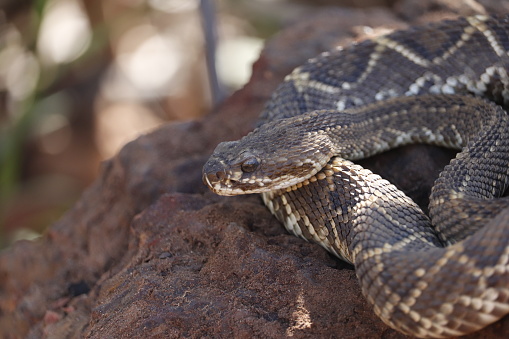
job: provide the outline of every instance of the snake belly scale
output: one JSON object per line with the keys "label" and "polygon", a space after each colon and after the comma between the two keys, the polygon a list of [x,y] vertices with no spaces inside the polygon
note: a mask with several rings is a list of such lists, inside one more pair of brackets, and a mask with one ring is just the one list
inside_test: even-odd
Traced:
{"label": "snake belly scale", "polygon": [[[478,330],[509,313],[509,199],[502,196],[509,185],[509,119],[504,109],[509,103],[509,16],[476,16],[437,23],[397,32],[342,49],[326,52],[295,69],[276,90],[261,116],[258,127],[242,139],[219,144],[203,169],[203,181],[215,192],[222,195],[261,193],[264,203],[289,231],[308,240],[317,242],[332,253],[354,265],[364,295],[384,322],[403,333],[420,337],[443,337],[463,335]],[[409,143],[428,143],[461,150],[435,181],[430,200],[430,218],[409,198],[381,177],[351,162]]]}

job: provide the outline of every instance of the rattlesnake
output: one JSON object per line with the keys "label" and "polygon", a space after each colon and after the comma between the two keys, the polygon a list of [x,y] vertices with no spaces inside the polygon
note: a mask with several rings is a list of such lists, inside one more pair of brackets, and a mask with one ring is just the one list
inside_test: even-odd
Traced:
{"label": "rattlesnake", "polygon": [[[477,16],[437,23],[396,32],[343,49],[326,52],[294,70],[277,89],[260,117],[259,127],[240,140],[219,144],[203,170],[203,181],[216,193],[226,195],[261,193],[265,204],[290,231],[306,239],[317,242],[334,254],[354,264],[364,294],[382,320],[401,332],[421,337],[441,337],[461,335],[478,330],[509,312],[509,201],[502,196],[509,184],[509,119],[503,108],[509,104],[509,16]],[[430,198],[430,214],[433,226],[416,204],[384,179],[351,162],[398,146],[416,142],[428,143],[462,150],[437,179]]]}

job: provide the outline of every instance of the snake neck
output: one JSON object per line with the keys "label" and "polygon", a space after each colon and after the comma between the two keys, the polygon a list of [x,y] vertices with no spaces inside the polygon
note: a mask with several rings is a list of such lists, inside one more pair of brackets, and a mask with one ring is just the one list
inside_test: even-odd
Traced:
{"label": "snake neck", "polygon": [[[334,157],[322,170],[308,180],[285,189],[262,194],[264,202],[271,211],[285,226],[288,231],[302,238],[316,242],[330,252],[348,262],[353,264],[361,251],[368,252],[370,247],[404,250],[418,250],[442,245],[429,220],[415,203],[390,183],[372,172],[339,157]],[[370,223],[371,219],[376,219],[381,214],[395,220],[395,225],[380,228],[376,222]],[[406,218],[404,223],[396,222],[401,217]],[[386,206],[389,201],[392,206]]]}

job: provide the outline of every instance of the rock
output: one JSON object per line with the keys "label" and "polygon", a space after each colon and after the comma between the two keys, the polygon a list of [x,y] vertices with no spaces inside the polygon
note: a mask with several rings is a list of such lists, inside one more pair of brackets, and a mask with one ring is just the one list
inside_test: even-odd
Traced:
{"label": "rock", "polygon": [[[348,323],[340,333],[358,336],[373,336],[388,329],[375,317],[357,316],[371,313],[360,294],[353,269],[339,263],[313,245],[287,235],[255,197],[232,199],[215,199],[200,195],[174,193],[164,195],[153,205],[140,214],[132,224],[133,241],[127,256],[132,259],[122,270],[99,283],[97,299],[102,302],[93,309],[89,328],[85,335],[90,338],[159,336],[164,337],[238,337],[243,338],[260,337],[277,338],[286,335],[302,336],[302,330],[313,329],[313,335],[323,336],[335,332],[343,321]],[[162,253],[171,253],[164,258],[160,259]],[[336,269],[339,264],[345,269]],[[322,293],[327,289],[333,293]]]}
{"label": "rock", "polygon": [[[270,214],[257,196],[219,197],[208,191],[201,181],[201,167],[219,141],[237,139],[252,129],[259,113],[275,87],[290,70],[321,51],[362,38],[367,26],[373,26],[375,34],[389,28],[406,26],[387,10],[326,9],[303,20],[272,39],[255,65],[251,81],[202,121],[167,125],[130,143],[113,159],[104,163],[100,177],[75,206],[38,241],[17,243],[0,255],[0,338],[142,337],[168,338],[195,337],[279,338],[284,337],[404,338],[380,321],[362,296],[352,267],[333,258],[320,247],[289,235]],[[431,183],[452,154],[440,149],[422,146],[411,146],[365,160],[361,163],[392,180],[425,207]],[[469,337],[507,337],[509,333],[508,317]]]}

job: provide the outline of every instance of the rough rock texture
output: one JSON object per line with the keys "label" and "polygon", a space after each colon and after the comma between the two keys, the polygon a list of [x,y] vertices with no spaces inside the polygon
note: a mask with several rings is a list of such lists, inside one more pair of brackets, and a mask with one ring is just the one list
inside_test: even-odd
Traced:
{"label": "rough rock texture", "polygon": [[[0,255],[0,338],[67,338],[74,337],[107,338],[146,337],[163,338],[196,337],[279,338],[283,337],[400,338],[405,337],[385,326],[374,314],[362,296],[352,267],[332,258],[321,248],[287,234],[261,203],[257,196],[226,198],[216,196],[207,191],[200,178],[202,165],[218,142],[238,138],[250,130],[269,95],[285,74],[308,58],[335,45],[362,38],[366,26],[375,27],[374,33],[407,25],[389,11],[377,9],[367,10],[327,9],[287,29],[270,41],[254,68],[254,74],[250,83],[202,121],[168,125],[127,145],[114,159],[104,163],[101,176],[83,196],[79,203],[39,241],[18,243]],[[433,180],[452,154],[433,147],[411,146],[366,160],[361,163],[398,184],[424,207]],[[509,317],[469,337],[500,338],[509,336]],[[414,11],[404,9],[416,1],[400,1],[399,14],[413,22],[419,21]],[[425,8],[449,9],[447,13],[426,14],[429,19],[451,16],[451,7],[430,6]]]}

